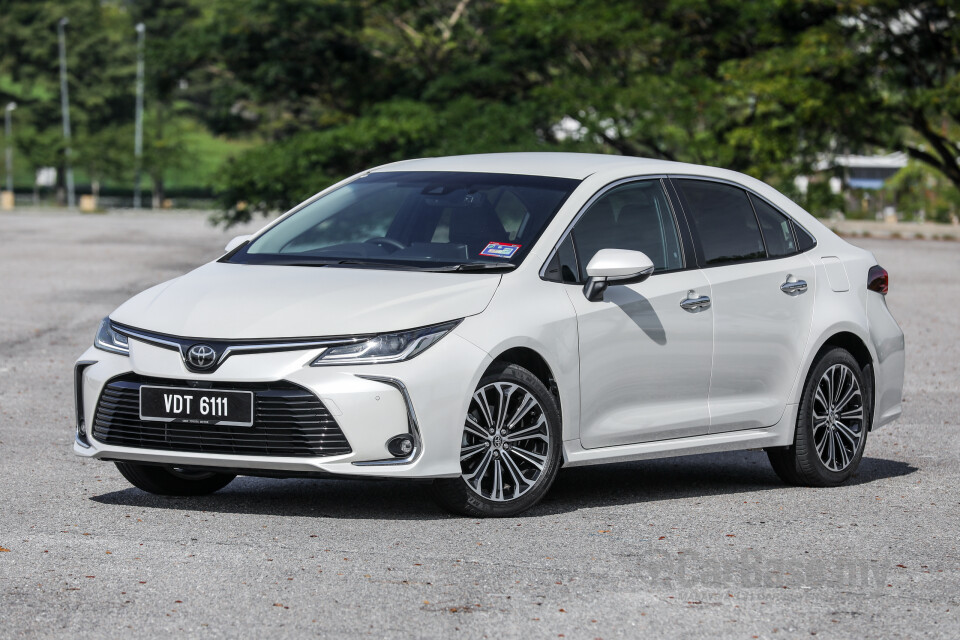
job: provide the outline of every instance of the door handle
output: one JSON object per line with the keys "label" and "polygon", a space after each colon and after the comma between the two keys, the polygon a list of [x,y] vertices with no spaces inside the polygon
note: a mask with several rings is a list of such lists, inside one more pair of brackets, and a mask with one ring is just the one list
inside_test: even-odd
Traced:
{"label": "door handle", "polygon": [[707,296],[691,297],[695,295],[692,291],[688,293],[688,297],[680,302],[680,305],[684,310],[692,312],[698,312],[709,308],[711,304],[711,299]]}
{"label": "door handle", "polygon": [[803,280],[790,281],[789,276],[787,281],[780,285],[780,290],[789,295],[796,295],[805,292],[808,287],[807,283]]}

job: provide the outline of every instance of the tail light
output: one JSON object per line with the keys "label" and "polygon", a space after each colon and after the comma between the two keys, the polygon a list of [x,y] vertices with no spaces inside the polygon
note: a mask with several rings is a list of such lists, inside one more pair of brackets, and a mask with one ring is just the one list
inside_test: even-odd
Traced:
{"label": "tail light", "polygon": [[881,294],[886,295],[888,291],[889,279],[888,273],[885,269],[878,265],[871,267],[868,273],[867,286],[869,290],[877,292]]}

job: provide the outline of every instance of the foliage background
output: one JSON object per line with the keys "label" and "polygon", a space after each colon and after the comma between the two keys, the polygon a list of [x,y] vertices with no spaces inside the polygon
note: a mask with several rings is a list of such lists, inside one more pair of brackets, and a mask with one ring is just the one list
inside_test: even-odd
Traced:
{"label": "foliage background", "polygon": [[641,155],[724,166],[768,180],[816,211],[846,207],[816,182],[805,196],[794,191],[792,179],[829,154],[905,151],[914,161],[883,197],[937,220],[957,211],[960,149],[960,28],[955,3],[944,0],[767,0],[756,2],[721,0],[243,0],[0,0],[0,101],[14,100],[17,187],[30,190],[36,167],[63,166],[56,23],[66,16],[74,163],[81,188],[130,189],[132,176],[136,22],[145,23],[147,79],[144,168],[156,200],[182,189],[217,194],[226,223],[282,209],[363,168],[408,157],[515,150],[560,150]]}

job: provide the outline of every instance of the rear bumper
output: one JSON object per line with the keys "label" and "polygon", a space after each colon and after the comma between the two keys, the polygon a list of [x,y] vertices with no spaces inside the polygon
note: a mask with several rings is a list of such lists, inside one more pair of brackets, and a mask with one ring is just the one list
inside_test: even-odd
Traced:
{"label": "rear bumper", "polygon": [[904,334],[888,309],[885,297],[868,291],[866,308],[871,341],[876,352],[874,415],[873,428],[879,428],[898,418],[902,412],[902,392],[904,380],[905,358],[905,349]]}
{"label": "rear bumper", "polygon": [[[460,475],[459,453],[463,419],[471,394],[491,359],[481,349],[452,333],[411,361],[386,365],[310,367],[320,350],[238,355],[229,359],[214,374],[189,373],[177,353],[132,340],[130,357],[91,348],[78,360],[75,377],[78,427],[82,425],[83,434],[78,433],[73,449],[77,455],[89,458],[272,472],[325,473],[347,476],[401,477],[414,478],[453,477]],[[113,378],[131,373],[153,378],[245,383],[288,381],[309,390],[321,400],[336,421],[350,445],[351,453],[322,457],[289,457],[172,451],[111,445],[97,440],[91,431],[103,387]],[[385,444],[395,436],[412,432],[418,445],[411,457],[397,459],[388,452]]]}

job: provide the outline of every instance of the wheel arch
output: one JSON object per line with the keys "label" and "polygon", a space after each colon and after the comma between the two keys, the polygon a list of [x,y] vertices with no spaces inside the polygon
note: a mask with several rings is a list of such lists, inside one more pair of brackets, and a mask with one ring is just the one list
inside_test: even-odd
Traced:
{"label": "wheel arch", "polygon": [[875,420],[874,412],[875,408],[876,380],[874,369],[877,354],[869,347],[870,341],[855,328],[850,326],[837,326],[826,332],[811,351],[804,369],[804,375],[800,379],[794,394],[794,401],[799,403],[804,389],[815,365],[825,353],[834,348],[841,348],[849,352],[857,362],[861,369],[868,395],[868,401],[870,420],[869,428],[871,431]]}
{"label": "wheel arch", "polygon": [[506,363],[519,365],[533,373],[555,397],[559,406],[560,402],[560,395],[552,369],[544,357],[537,351],[527,346],[515,346],[504,350],[494,357],[492,363],[487,367],[488,371],[499,364]]}
{"label": "wheel arch", "polygon": [[564,394],[551,366],[541,352],[527,345],[514,345],[504,349],[495,355],[484,373],[499,365],[506,363],[518,365],[528,370],[541,381],[555,399],[561,418],[561,431],[567,422],[564,418],[564,409],[570,406],[565,407]]}

